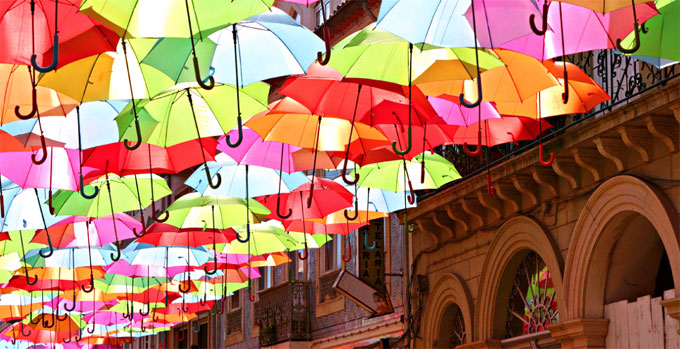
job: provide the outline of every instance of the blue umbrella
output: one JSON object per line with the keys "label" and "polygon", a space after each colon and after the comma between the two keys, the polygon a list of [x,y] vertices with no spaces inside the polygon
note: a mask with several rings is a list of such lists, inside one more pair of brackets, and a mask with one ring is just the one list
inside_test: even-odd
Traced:
{"label": "blue umbrella", "polygon": [[283,11],[277,8],[273,8],[268,12],[254,16],[233,26],[214,33],[209,38],[217,43],[212,65],[215,71],[213,76],[216,82],[237,85],[234,53],[234,39],[237,39],[238,53],[239,77],[240,84],[245,85],[276,77],[297,74],[304,74],[309,66],[316,60],[316,51],[323,51],[324,42],[311,31],[297,22]]}
{"label": "blue umbrella", "polygon": [[203,165],[196,170],[184,183],[193,188],[204,195],[226,197],[246,198],[245,182],[246,170],[246,166],[249,167],[248,173],[250,181],[255,181],[256,185],[252,186],[249,190],[248,194],[250,198],[278,193],[279,176],[283,184],[281,192],[286,193],[295,188],[305,183],[309,183],[309,179],[302,172],[297,172],[290,174],[276,170],[257,166],[239,165],[237,162],[227,155],[222,153],[215,157],[217,161],[209,162],[206,164],[212,169],[216,171],[210,171],[213,176],[220,174],[223,180],[220,186],[215,189],[210,188],[205,178]]}

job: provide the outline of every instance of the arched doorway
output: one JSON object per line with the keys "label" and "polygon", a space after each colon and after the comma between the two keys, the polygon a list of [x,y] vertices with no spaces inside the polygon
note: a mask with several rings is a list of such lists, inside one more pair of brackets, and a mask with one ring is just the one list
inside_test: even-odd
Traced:
{"label": "arched doorway", "polygon": [[472,297],[465,282],[460,276],[454,273],[447,273],[437,278],[429,293],[425,307],[422,328],[422,342],[417,345],[428,348],[449,348],[471,342],[473,335]]}

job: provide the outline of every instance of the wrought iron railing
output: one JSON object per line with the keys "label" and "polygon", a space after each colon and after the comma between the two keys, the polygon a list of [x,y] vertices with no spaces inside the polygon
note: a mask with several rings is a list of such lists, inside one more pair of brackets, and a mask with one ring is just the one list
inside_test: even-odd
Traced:
{"label": "wrought iron railing", "polygon": [[254,314],[255,323],[259,326],[259,346],[268,346],[287,341],[303,341],[311,339],[310,310],[310,303],[311,281],[297,281],[292,283],[287,282],[269,289],[259,292],[259,300],[255,303]]}
{"label": "wrought iron railing", "polygon": [[[630,56],[623,56],[612,50],[598,50],[567,56],[568,61],[577,65],[606,91],[611,100],[599,105],[586,114],[578,114],[553,117],[546,119],[554,127],[544,134],[543,139],[546,140],[568,131],[569,128],[606,111],[615,109],[632,101],[645,92],[657,86],[666,84],[670,80],[680,76],[680,63],[661,69]],[[464,180],[478,174],[486,169],[488,159],[489,166],[494,166],[536,146],[537,141],[520,141],[517,145],[507,144],[491,147],[483,159],[466,156],[460,145],[438,147],[435,152],[445,157],[455,165]]]}

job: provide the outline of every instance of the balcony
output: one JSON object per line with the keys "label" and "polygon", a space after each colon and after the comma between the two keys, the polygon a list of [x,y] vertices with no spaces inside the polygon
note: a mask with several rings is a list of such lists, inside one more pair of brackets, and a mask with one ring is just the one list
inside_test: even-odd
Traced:
{"label": "balcony", "polygon": [[263,291],[259,292],[259,300],[255,303],[254,314],[255,323],[260,327],[259,346],[268,346],[287,341],[306,341],[310,339],[310,305],[311,283],[307,281],[297,281],[293,283],[284,283]]}

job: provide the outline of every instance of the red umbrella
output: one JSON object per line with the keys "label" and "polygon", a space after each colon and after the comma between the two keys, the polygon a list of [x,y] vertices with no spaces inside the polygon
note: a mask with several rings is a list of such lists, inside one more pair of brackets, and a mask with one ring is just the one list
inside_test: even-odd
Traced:
{"label": "red umbrella", "polygon": [[121,176],[149,173],[149,155],[153,161],[151,169],[154,174],[176,174],[186,169],[203,163],[202,158],[197,152],[197,148],[203,150],[207,160],[213,161],[218,143],[213,137],[203,138],[200,148],[198,139],[185,142],[165,148],[157,145],[146,144],[147,151],[132,152],[127,149],[123,142],[109,144],[89,149],[83,151],[83,167],[91,168],[85,175],[86,183],[100,177],[105,174],[106,164],[108,160],[108,172]]}
{"label": "red umbrella", "polygon": [[[342,75],[330,67],[322,67],[318,65],[312,65],[306,75],[293,77],[287,80],[279,92],[296,100],[315,114],[342,118],[351,120],[353,126],[355,122],[373,125],[373,118],[379,119],[381,123],[408,125],[408,140],[405,151],[398,151],[396,140],[392,144],[394,151],[400,155],[409,152],[411,148],[411,125],[414,119],[416,124],[422,124],[437,115],[425,96],[417,87],[401,85],[380,81],[361,79],[342,79]],[[399,115],[390,107],[378,109],[375,108],[383,102],[390,102],[406,106],[406,114]],[[347,171],[347,160],[343,166],[343,180],[348,184],[354,184],[359,179],[348,180],[344,175]],[[415,110],[415,119],[411,116]],[[350,130],[350,140],[352,135],[352,130]],[[346,152],[348,157],[349,147]]]}
{"label": "red umbrella", "polygon": [[[275,212],[277,203],[277,199],[280,195],[284,213],[289,207],[291,211],[290,219],[320,218],[332,213],[352,206],[353,194],[346,189],[341,185],[329,179],[315,177],[310,185],[304,184],[296,188],[289,193],[282,193],[278,195],[269,195],[256,199],[273,212],[266,218],[279,219]],[[319,190],[313,191],[312,186]]]}
{"label": "red umbrella", "polygon": [[150,244],[156,246],[184,246],[197,247],[207,245],[228,243],[236,238],[236,233],[233,229],[221,230],[215,230],[215,234],[211,234],[206,232],[201,229],[181,229],[167,224],[159,223],[155,223],[149,226],[145,234],[136,240],[136,242]]}
{"label": "red umbrella", "polygon": [[[94,245],[95,246],[103,246],[107,244],[115,242],[113,238],[113,223],[117,226],[118,235],[122,239],[135,238],[134,231],[141,231],[142,224],[134,218],[124,213],[118,213],[113,216],[105,216],[97,218],[78,216],[73,216],[56,223],[49,227],[49,237],[52,241],[54,248],[83,247]],[[31,242],[43,244],[48,244],[48,231],[45,229],[38,229]]]}
{"label": "red umbrella", "polygon": [[[533,140],[539,136],[539,120],[523,117],[505,116],[500,119],[490,119],[482,121],[481,126],[482,134],[481,141],[481,145],[486,146],[495,146],[501,144],[512,142],[516,144],[521,140]],[[460,144],[476,142],[478,137],[478,125],[466,126],[457,126],[451,136],[454,144]],[[553,127],[547,122],[543,122],[541,126],[541,132]]]}
{"label": "red umbrella", "polygon": [[81,0],[19,0],[17,1],[1,1],[0,6],[0,62],[38,66],[50,64],[47,70],[51,70],[77,60],[106,51],[115,51],[119,36],[99,22],[79,12]]}

